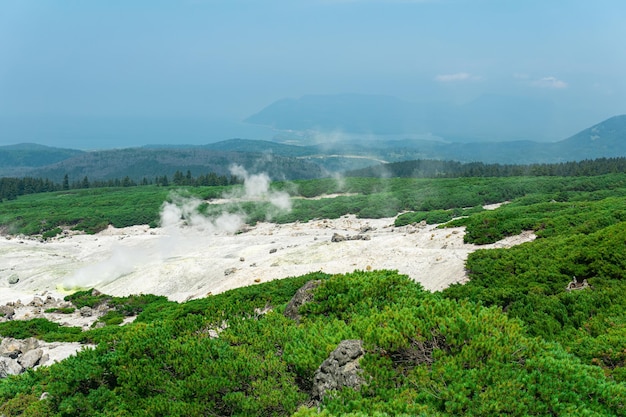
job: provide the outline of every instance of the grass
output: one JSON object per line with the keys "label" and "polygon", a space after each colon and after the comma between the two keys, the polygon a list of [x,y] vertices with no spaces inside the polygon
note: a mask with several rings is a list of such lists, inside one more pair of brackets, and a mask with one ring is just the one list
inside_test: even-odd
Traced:
{"label": "grass", "polygon": [[[626,196],[626,173],[589,177],[517,177],[495,178],[419,179],[398,178],[388,179],[364,178],[347,178],[342,181],[327,179],[277,183],[272,184],[273,188],[287,192],[293,196],[313,197],[325,194],[350,193],[335,198],[318,200],[294,199],[292,211],[272,213],[271,220],[278,223],[312,220],[318,218],[336,218],[350,213],[362,218],[392,217],[399,213],[408,211],[419,213],[404,216],[403,222],[420,221],[435,222],[470,213],[469,207],[479,211],[481,205],[513,200],[520,206],[554,202],[594,201],[614,197]],[[159,212],[164,202],[169,200],[173,191],[202,199],[216,198],[235,191],[242,186],[224,187],[173,187],[144,186],[132,187],[85,189],[21,196],[17,199],[0,203],[0,228],[10,234],[41,235],[45,238],[57,237],[64,227],[95,234],[110,225],[117,227],[145,224],[155,227],[159,222]],[[203,205],[199,210],[208,214],[218,213],[224,210],[246,213],[248,224],[268,220],[269,203],[249,203],[221,206]]]}

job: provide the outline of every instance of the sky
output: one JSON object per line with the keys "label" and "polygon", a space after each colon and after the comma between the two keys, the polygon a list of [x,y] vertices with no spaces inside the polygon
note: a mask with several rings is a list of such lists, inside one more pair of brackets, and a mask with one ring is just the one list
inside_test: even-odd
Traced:
{"label": "sky", "polygon": [[258,139],[271,139],[272,132],[240,122],[276,100],[314,94],[356,93],[394,96],[408,101],[465,103],[487,94],[550,100],[560,111],[557,134],[567,136],[614,115],[626,113],[626,3],[622,0],[139,0],[1,0],[0,5],[0,145],[28,142],[84,149],[136,146],[153,143],[208,143],[237,136]]}

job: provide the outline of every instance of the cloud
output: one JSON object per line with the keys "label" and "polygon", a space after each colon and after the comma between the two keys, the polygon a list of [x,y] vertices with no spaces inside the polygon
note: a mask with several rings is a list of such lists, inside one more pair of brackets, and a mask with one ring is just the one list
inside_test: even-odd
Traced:
{"label": "cloud", "polygon": [[447,83],[448,82],[472,81],[480,80],[480,77],[464,72],[458,72],[460,73],[446,74],[440,74],[434,77],[435,81]]}
{"label": "cloud", "polygon": [[564,89],[568,87],[567,83],[552,76],[548,76],[532,81],[531,85],[535,87],[553,89]]}

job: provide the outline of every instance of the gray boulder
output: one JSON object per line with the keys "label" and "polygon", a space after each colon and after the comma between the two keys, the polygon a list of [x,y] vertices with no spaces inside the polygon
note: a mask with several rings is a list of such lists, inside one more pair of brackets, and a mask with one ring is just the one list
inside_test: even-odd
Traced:
{"label": "gray boulder", "polygon": [[42,349],[34,349],[28,351],[18,358],[17,362],[25,369],[30,369],[37,365],[40,361],[43,355]]}
{"label": "gray boulder", "polygon": [[5,378],[10,375],[17,375],[23,372],[23,368],[16,362],[18,361],[5,357],[0,357],[0,378]]}
{"label": "gray boulder", "polygon": [[13,318],[15,314],[15,310],[13,307],[5,305],[6,306],[0,306],[0,317],[4,317],[9,320]]}
{"label": "gray boulder", "polygon": [[314,290],[321,284],[322,280],[313,280],[308,282],[298,290],[292,298],[287,305],[285,309],[284,316],[293,320],[299,321],[300,317],[299,312],[299,308],[303,305],[312,301],[314,297]]}
{"label": "gray boulder", "polygon": [[355,389],[359,389],[363,382],[359,365],[360,358],[364,355],[363,345],[361,340],[343,340],[337,347],[315,372],[314,377],[312,391],[312,397],[314,401],[321,401],[324,396],[331,390],[336,390],[346,387]]}
{"label": "gray boulder", "polygon": [[15,359],[24,351],[24,345],[23,341],[12,338],[4,338],[0,343],[0,357],[4,357],[8,358]]}
{"label": "gray boulder", "polygon": [[87,306],[82,306],[84,307],[80,308],[79,312],[82,317],[89,317],[93,316],[93,310],[92,308]]}
{"label": "gray boulder", "polygon": [[336,233],[335,232],[331,238],[331,242],[342,242],[346,240],[346,237],[343,235]]}
{"label": "gray boulder", "polygon": [[37,307],[42,307],[44,304],[43,300],[39,297],[37,296],[36,295],[30,303],[28,303],[28,306]]}

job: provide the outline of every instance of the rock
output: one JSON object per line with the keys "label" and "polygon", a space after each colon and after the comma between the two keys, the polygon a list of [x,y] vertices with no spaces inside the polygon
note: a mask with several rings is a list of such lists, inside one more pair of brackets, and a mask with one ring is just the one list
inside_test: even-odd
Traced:
{"label": "rock", "polygon": [[277,249],[275,248],[271,248],[273,249],[270,249],[269,253],[272,254],[277,252]]}
{"label": "rock", "polygon": [[320,366],[314,374],[312,393],[312,398],[316,401],[321,401],[328,391],[340,389],[344,387],[349,387],[355,389],[359,389],[363,382],[359,365],[359,360],[363,356],[364,352],[361,340],[343,340],[330,355]]}
{"label": "rock", "polygon": [[358,234],[354,236],[346,236],[336,233],[331,237],[331,242],[341,242],[345,241],[362,240],[371,240],[371,236],[367,235]]}
{"label": "rock", "polygon": [[33,349],[35,350],[30,350],[22,355],[17,361],[25,369],[30,369],[37,365],[42,357],[43,353],[42,349]]}
{"label": "rock", "polygon": [[240,262],[245,262],[245,258],[243,257],[241,257],[239,258]]}
{"label": "rock", "polygon": [[335,232],[331,238],[331,242],[342,242],[346,240],[346,237],[340,234],[336,233]]}
{"label": "rock", "polygon": [[366,225],[360,228],[360,233],[367,233],[367,232],[376,230],[376,228],[369,225]]}
{"label": "rock", "polygon": [[39,297],[35,296],[31,302],[27,304],[29,305],[27,306],[42,307],[44,304],[43,300]]}
{"label": "rock", "polygon": [[237,269],[233,267],[234,268],[229,268],[225,270],[224,271],[224,275],[227,276],[235,273]]}
{"label": "rock", "polygon": [[5,306],[0,306],[0,317],[4,317],[10,320],[14,317],[15,313],[15,309],[12,307],[7,305]]}
{"label": "rock", "polygon": [[287,305],[284,312],[284,316],[293,320],[299,321],[300,317],[299,312],[299,308],[303,305],[312,301],[314,297],[314,290],[321,284],[322,280],[311,280],[313,281],[308,281],[305,285],[298,289],[292,298]]}
{"label": "rock", "polygon": [[80,308],[79,312],[81,316],[82,317],[89,317],[93,316],[93,310],[92,308],[87,306],[82,306],[84,307]]}
{"label": "rock", "polygon": [[19,282],[19,278],[18,275],[14,274],[8,277],[8,283],[12,285],[17,283]]}
{"label": "rock", "polygon": [[50,359],[50,357],[48,353],[47,353],[43,355],[39,361],[38,366],[47,363]]}
{"label": "rock", "polygon": [[12,338],[4,338],[0,343],[0,357],[4,357],[8,358],[15,359],[24,351],[24,345],[23,341]]}
{"label": "rock", "polygon": [[8,358],[4,357],[0,357],[0,378],[5,378],[10,375],[17,375],[23,372],[23,368],[15,360]]}
{"label": "rock", "polygon": [[38,340],[33,337],[31,337],[26,339],[22,340],[22,353],[28,352],[28,351],[39,348],[40,345]]}
{"label": "rock", "polygon": [[96,307],[96,311],[100,314],[103,315],[110,311],[111,309],[108,304],[104,303],[102,304],[101,304]]}

